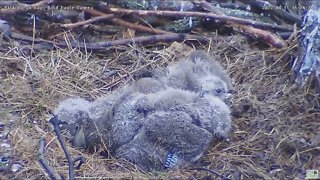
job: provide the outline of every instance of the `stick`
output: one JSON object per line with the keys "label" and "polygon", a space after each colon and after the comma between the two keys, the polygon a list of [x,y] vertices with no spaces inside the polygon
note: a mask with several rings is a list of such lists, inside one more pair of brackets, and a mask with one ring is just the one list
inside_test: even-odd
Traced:
{"label": "stick", "polygon": [[181,40],[185,39],[185,35],[183,34],[165,34],[161,35],[153,35],[137,37],[133,38],[116,40],[112,41],[101,42],[95,43],[87,43],[87,47],[103,48],[120,45],[128,45],[132,43],[149,43],[164,42]]}
{"label": "stick", "polygon": [[48,175],[49,178],[53,180],[58,179],[62,179],[60,175],[54,171],[55,170],[51,168],[45,159],[44,155],[45,151],[45,142],[44,138],[41,138],[39,142],[38,159],[38,161]]}
{"label": "stick", "polygon": [[272,33],[259,29],[246,26],[242,25],[232,24],[234,25],[230,25],[233,27],[238,31],[248,35],[254,38],[259,39],[268,44],[276,48],[282,48],[286,46],[286,42],[282,39],[280,38],[276,35]]}
{"label": "stick", "polygon": [[[286,45],[285,41],[276,35],[270,32],[260,29],[255,28],[253,27],[227,21],[226,24],[231,27],[237,31],[248,35],[254,38],[261,39],[265,42],[277,48],[282,48]],[[200,4],[202,7],[208,11],[214,12],[215,14],[224,15],[223,13],[219,11],[213,6],[209,3],[205,1],[201,1]]]}
{"label": "stick", "polygon": [[266,29],[270,29],[278,31],[293,31],[293,29],[288,27],[284,27],[282,26],[265,23],[253,21],[235,17],[231,17],[224,15],[219,15],[211,13],[195,12],[190,12],[168,11],[164,11],[144,10],[132,10],[117,8],[109,8],[108,10],[113,13],[122,14],[136,14],[142,16],[150,16],[154,15],[159,16],[182,17],[194,17],[211,18],[224,22],[231,22],[240,24],[244,25],[248,25],[259,28]]}
{"label": "stick", "polygon": [[50,110],[50,114],[54,115],[53,116],[53,118],[51,118],[49,122],[52,124],[54,129],[53,129],[62,148],[64,152],[66,158],[68,162],[69,170],[69,178],[70,180],[74,180],[74,163],[77,161],[73,161],[70,154],[69,153],[66,146],[64,141],[62,140],[62,136],[60,130],[59,125],[65,123],[58,119],[57,115],[53,114]]}
{"label": "stick", "polygon": [[[171,33],[173,32],[169,32],[157,29],[144,26],[136,24],[131,23],[123,20],[119,18],[113,17],[115,18],[111,18],[110,21],[121,26],[122,26],[138,31],[142,32],[146,32],[154,34],[162,34]],[[87,13],[97,16],[102,16],[106,14],[102,12],[97,10],[92,9],[90,10],[86,10]]]}
{"label": "stick", "polygon": [[110,19],[114,17],[114,15],[112,14],[103,14],[105,15],[98,16],[91,19],[89,19],[87,20],[74,23],[62,24],[61,26],[65,28],[71,29],[81,26],[88,24],[90,24],[98,21]]}
{"label": "stick", "polygon": [[239,0],[242,2],[246,4],[248,4],[261,10],[269,13],[270,14],[274,15],[283,20],[289,23],[297,23],[298,26],[300,26],[301,22],[301,17],[298,16],[285,11],[286,10],[280,9],[276,6],[268,2],[261,0]]}
{"label": "stick", "polygon": [[[121,45],[128,46],[132,43],[145,43],[166,42],[178,41],[189,40],[197,40],[202,42],[206,42],[210,40],[209,39],[204,37],[194,35],[178,34],[171,33],[171,34],[154,35],[137,37],[133,38],[116,40],[112,41],[108,41],[93,43],[71,43],[71,47],[78,47],[81,49],[102,50],[104,50],[109,47],[117,46]],[[27,41],[31,42],[33,41],[39,43],[43,43],[44,48],[49,48],[48,45],[55,46],[62,48],[65,48],[70,47],[65,43],[61,42],[59,43],[47,40],[40,39],[38,38],[34,38],[34,39],[30,36],[25,35],[16,33],[12,33],[12,37],[15,39],[18,39]]]}

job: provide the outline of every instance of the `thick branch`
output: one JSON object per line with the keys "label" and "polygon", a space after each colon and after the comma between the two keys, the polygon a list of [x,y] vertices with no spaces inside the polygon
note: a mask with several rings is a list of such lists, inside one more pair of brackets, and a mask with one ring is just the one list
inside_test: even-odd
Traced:
{"label": "thick branch", "polygon": [[[154,35],[138,37],[127,39],[123,39],[111,41],[107,41],[94,43],[70,43],[71,47],[76,47],[83,49],[100,50],[104,50],[108,47],[111,47],[121,45],[127,46],[131,44],[132,43],[145,43],[166,42],[178,41],[189,40],[195,40],[203,42],[207,42],[208,38],[200,36],[193,35],[179,34],[169,33],[171,34]],[[47,40],[45,40],[37,38],[33,38],[30,36],[14,33],[12,33],[12,37],[15,39],[23,40],[31,42],[42,43],[44,47],[45,46],[49,45],[64,48],[70,47],[70,46],[65,43],[59,43]]]}
{"label": "thick branch", "polygon": [[102,48],[103,48],[120,45],[128,45],[132,43],[148,43],[165,42],[179,40],[181,41],[182,40],[186,37],[185,36],[184,34],[164,34],[162,35],[156,35],[144,36],[127,39],[123,39],[111,41],[102,42],[94,43],[86,43],[87,47]]}
{"label": "thick branch", "polygon": [[286,45],[285,41],[280,38],[274,34],[260,29],[254,28],[247,26],[236,24],[228,24],[231,26],[236,30],[243,33],[248,35],[254,38],[263,40],[266,43],[276,48],[282,48]]}
{"label": "thick branch", "polygon": [[248,25],[259,28],[276,30],[279,31],[293,31],[293,29],[291,28],[265,23],[248,20],[240,18],[226,16],[224,15],[217,15],[212,13],[194,12],[189,12],[169,11],[164,11],[144,10],[132,10],[116,8],[109,8],[109,11],[113,13],[122,14],[136,14],[142,16],[150,16],[154,15],[159,16],[182,17],[194,17],[211,18],[224,22],[231,22],[240,24],[244,25]]}
{"label": "thick branch", "polygon": [[[227,21],[226,24],[231,27],[235,30],[239,32],[243,33],[255,38],[265,40],[263,41],[277,48],[282,48],[286,45],[285,41],[280,38],[276,35],[270,32],[260,29],[255,28],[253,27]],[[200,4],[203,8],[214,13],[219,15],[223,15],[223,13],[218,10],[213,6],[209,3],[205,1],[201,1]]]}
{"label": "thick branch", "polygon": [[239,0],[242,2],[246,4],[248,4],[259,9],[268,13],[274,15],[283,20],[290,23],[297,23],[300,27],[301,21],[301,17],[298,16],[285,11],[286,10],[280,9],[276,6],[268,2],[261,0]]}

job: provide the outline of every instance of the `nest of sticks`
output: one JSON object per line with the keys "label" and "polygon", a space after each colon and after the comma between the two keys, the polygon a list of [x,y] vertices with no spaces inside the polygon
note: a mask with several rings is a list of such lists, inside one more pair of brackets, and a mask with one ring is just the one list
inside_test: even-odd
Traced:
{"label": "nest of sticks", "polygon": [[[93,154],[86,151],[73,148],[67,142],[67,148],[72,157],[81,156],[85,159],[84,164],[74,174],[76,178],[107,178],[116,179],[120,178],[131,179],[181,179],[194,178],[199,179],[223,177],[234,179],[282,179],[305,178],[307,169],[315,169],[320,166],[319,105],[319,98],[311,82],[298,90],[294,84],[295,76],[290,69],[294,62],[292,55],[298,56],[297,33],[291,25],[302,23],[294,14],[271,12],[284,21],[281,26],[236,18],[223,13],[204,1],[197,2],[193,8],[201,7],[205,12],[166,11],[144,10],[139,14],[139,9],[131,10],[118,4],[122,8],[105,7],[103,3],[94,1],[96,9],[86,9],[81,11],[91,16],[87,20],[53,23],[50,15],[43,13],[40,7],[52,3],[47,0],[29,5],[13,2],[1,2],[1,7],[9,3],[22,9],[0,9],[0,16],[8,21],[10,25],[0,22],[1,32],[7,41],[0,41],[0,133],[3,126],[8,129],[7,137],[12,147],[7,153],[0,150],[0,155],[8,153],[12,157],[4,169],[0,165],[0,179],[25,178],[44,179],[47,173],[38,162],[39,142],[42,137],[45,141],[45,158],[52,168],[64,178],[68,178],[68,163],[49,122],[50,116],[49,111],[54,109],[61,100],[73,96],[79,96],[91,100],[139,79],[145,71],[161,66],[167,66],[186,57],[193,48],[205,50],[216,58],[227,71],[234,82],[235,92],[230,103],[233,123],[229,141],[213,144],[197,165],[206,168],[173,169],[166,172],[142,172],[133,164],[108,156],[103,156],[98,152]],[[239,35],[227,36],[209,35],[213,33],[188,29],[193,32],[188,34],[172,32],[130,22],[131,16],[141,20],[140,16],[159,14],[168,17],[188,17],[211,18],[234,30],[258,39],[268,44],[269,48],[259,46],[254,42]],[[102,21],[110,21],[114,25],[121,26],[123,30],[112,35],[89,33],[86,28],[98,32],[97,27],[101,26],[111,32],[112,28],[103,23],[93,24]],[[20,163],[21,167],[16,173],[9,170],[14,163]],[[39,8],[31,18],[27,8]],[[36,16],[50,17],[40,22],[38,27]],[[86,43],[76,35],[80,33],[92,43]],[[275,34],[284,36],[292,34],[287,42]],[[153,35],[138,36],[138,32],[149,33]],[[79,12],[74,15],[64,14],[81,19]],[[2,29],[15,30],[8,34]],[[58,5],[63,1],[52,1]],[[147,43],[149,46],[143,46],[139,43]],[[105,40],[101,42],[96,41],[100,38]],[[111,1],[115,3],[128,1]],[[228,3],[221,3],[227,7]],[[100,10],[106,10],[107,14]],[[264,31],[268,27],[270,31]]]}
{"label": "nest of sticks", "polygon": [[[215,56],[233,79],[236,90],[231,102],[233,124],[229,142],[221,142],[212,146],[201,160],[210,169],[229,178],[285,178],[304,177],[307,169],[312,169],[319,166],[319,125],[317,121],[320,116],[319,112],[314,111],[315,102],[313,92],[307,87],[297,90],[292,88],[292,79],[290,69],[290,53],[294,53],[294,48],[275,50],[254,48],[245,38],[236,35],[231,37],[213,39],[211,44],[197,48],[206,50],[211,54]],[[14,159],[22,164],[23,168],[16,173],[6,173],[7,177],[43,178],[45,174],[38,162],[38,143],[40,138],[44,137],[47,143],[46,148],[46,157],[49,164],[62,176],[67,177],[68,166],[63,153],[48,121],[50,117],[48,110],[55,108],[62,99],[72,96],[78,96],[92,100],[137,79],[142,71],[160,66],[166,66],[184,57],[191,48],[183,43],[174,43],[169,46],[155,47],[148,48],[139,46],[128,47],[119,51],[112,51],[101,56],[82,51],[76,48],[72,49],[58,49],[47,52],[37,52],[30,58],[24,57],[21,52],[17,49],[1,53],[1,97],[1,118],[6,122],[15,122],[8,136],[14,148]],[[85,162],[80,169],[75,171],[75,177],[135,178],[141,179],[158,178],[204,178],[215,176],[207,171],[184,169],[176,169],[165,172],[158,172],[146,173],[139,171],[133,164],[109,157],[101,157],[98,153],[91,154],[83,150],[74,149],[67,143],[71,156],[81,155],[85,158]]]}

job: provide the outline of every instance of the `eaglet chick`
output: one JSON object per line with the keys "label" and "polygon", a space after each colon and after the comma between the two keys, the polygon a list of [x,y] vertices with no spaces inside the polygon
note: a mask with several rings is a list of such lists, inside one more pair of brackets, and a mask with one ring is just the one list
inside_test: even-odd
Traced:
{"label": "eaglet chick", "polygon": [[[118,158],[122,158],[134,163],[145,170],[162,170],[167,167],[182,166],[187,166],[198,160],[213,140],[222,139],[226,138],[230,130],[231,122],[230,111],[227,105],[220,99],[211,95],[206,95],[202,97],[193,92],[179,89],[168,88],[164,90],[140,96],[133,101],[129,100],[131,104],[130,109],[126,114],[132,114],[132,116],[127,116],[123,119],[119,118],[117,123],[113,125],[113,136],[118,138],[116,141],[124,137],[128,137],[125,141],[121,141],[116,149],[115,156]],[[126,124],[135,124],[135,129],[128,134],[127,127],[123,128],[121,122],[125,119]],[[175,156],[176,161],[169,163],[168,156]],[[136,93],[133,97],[137,97]]]}
{"label": "eaglet chick", "polygon": [[173,65],[171,65],[166,68],[161,67],[153,70],[151,74],[152,78],[158,79],[168,86],[170,87],[193,91],[203,95],[204,94],[211,94],[219,97],[224,100],[230,95],[229,92],[233,90],[232,85],[228,76],[221,65],[211,57],[207,55],[205,51],[199,50],[193,50],[187,58],[180,61]]}
{"label": "eaglet chick", "polygon": [[[116,157],[123,158],[136,164],[143,169],[148,170],[160,170],[177,166],[186,166],[198,160],[213,140],[226,138],[230,130],[231,122],[229,108],[223,101],[211,93],[200,93],[187,90],[177,89],[161,84],[161,81],[151,78],[143,78],[138,81],[130,85],[123,88],[116,93],[112,93],[93,102],[90,102],[80,98],[71,98],[61,102],[55,112],[59,119],[66,121],[68,125],[63,125],[63,128],[68,130],[71,136],[72,143],[78,147],[88,147],[92,149],[97,146],[106,145]],[[202,78],[200,84],[207,78]]]}
{"label": "eaglet chick", "polygon": [[69,98],[61,102],[55,110],[54,112],[60,120],[67,122],[61,125],[62,130],[65,130],[72,143],[75,147],[83,148],[87,148],[93,151],[103,145],[108,146],[109,142],[110,131],[112,120],[110,117],[104,117],[102,120],[101,116],[107,114],[107,112],[111,111],[112,106],[118,97],[117,93],[115,92],[99,98],[93,102],[88,101],[82,98]]}
{"label": "eaglet chick", "polygon": [[[130,107],[134,100],[140,96],[137,95],[136,97],[131,95],[134,93],[146,94],[151,92],[155,92],[164,87],[159,82],[150,78],[142,78],[134,83],[118,90],[110,93],[91,102],[81,98],[69,98],[61,102],[55,111],[59,119],[68,123],[60,126],[67,131],[72,143],[75,147],[83,148],[85,147],[93,150],[99,146],[104,145],[111,147],[115,147],[118,145],[113,143],[111,136],[113,136],[112,131],[112,125],[118,124],[118,131],[126,131],[130,135],[130,131],[134,131],[139,123],[139,113],[134,114]],[[119,142],[123,141],[126,142],[126,136],[116,136],[114,139],[120,138],[122,140],[116,140],[113,142]],[[126,121],[126,119],[131,119],[135,118],[137,121]],[[117,121],[121,118],[121,122]],[[123,129],[119,128],[123,126]]]}

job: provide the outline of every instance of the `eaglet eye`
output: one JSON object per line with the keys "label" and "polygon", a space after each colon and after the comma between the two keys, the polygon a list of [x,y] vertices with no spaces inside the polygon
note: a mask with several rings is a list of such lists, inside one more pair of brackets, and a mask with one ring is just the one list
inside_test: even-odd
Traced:
{"label": "eaglet eye", "polygon": [[77,131],[79,130],[79,126],[77,124],[75,127],[76,132]]}
{"label": "eaglet eye", "polygon": [[222,91],[219,87],[217,90],[216,88],[216,93],[220,94]]}

